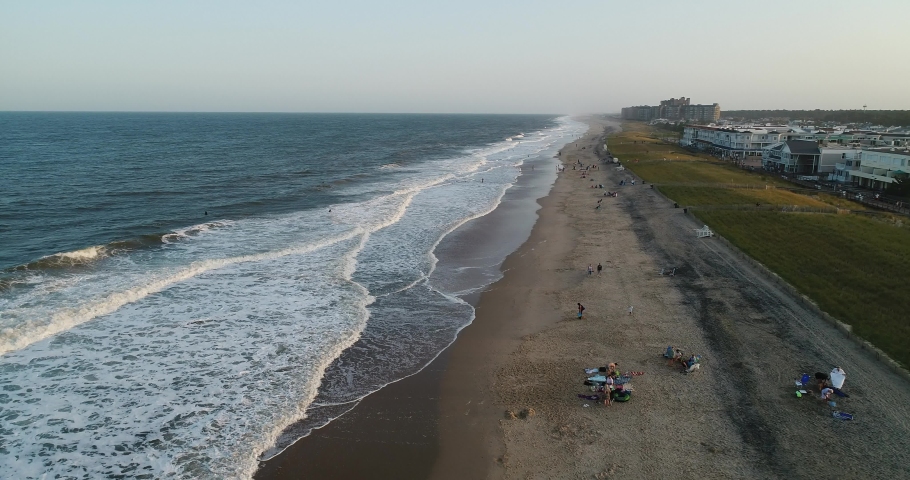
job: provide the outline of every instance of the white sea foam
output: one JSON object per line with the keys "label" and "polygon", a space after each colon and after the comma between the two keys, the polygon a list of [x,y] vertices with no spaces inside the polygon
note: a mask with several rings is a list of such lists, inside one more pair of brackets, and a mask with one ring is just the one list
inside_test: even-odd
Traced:
{"label": "white sea foam", "polygon": [[50,268],[57,267],[68,267],[88,264],[108,256],[109,252],[105,246],[92,246],[85,248],[68,252],[63,252],[43,257],[32,264],[36,267]]}
{"label": "white sea foam", "polygon": [[[302,418],[316,397],[328,404],[349,402],[423,368],[473,317],[473,310],[453,293],[438,290],[426,281],[436,267],[435,248],[443,237],[463,223],[494,210],[514,181],[517,166],[531,155],[554,148],[583,126],[563,120],[561,127],[512,143],[504,142],[466,152],[460,157],[407,166],[384,185],[338,187],[339,196],[354,194],[367,200],[331,205],[331,212],[322,210],[199,225],[165,235],[163,247],[110,256],[85,251],[94,268],[39,277],[26,288],[0,295],[0,405],[0,478],[54,477],[250,478],[263,451],[278,451],[295,439],[282,437],[285,427]],[[357,366],[348,379],[324,373],[338,356],[359,339],[369,362]],[[421,309],[420,321],[413,321],[414,306]]]}

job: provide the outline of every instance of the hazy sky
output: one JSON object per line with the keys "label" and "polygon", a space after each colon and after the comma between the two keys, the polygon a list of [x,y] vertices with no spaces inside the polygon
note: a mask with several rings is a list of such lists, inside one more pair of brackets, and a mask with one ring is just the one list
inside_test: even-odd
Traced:
{"label": "hazy sky", "polygon": [[0,3],[0,110],[258,111],[571,113],[616,111],[624,105],[653,104],[668,97],[688,96],[696,103],[720,103],[723,109],[758,108],[839,108],[910,109],[910,24],[910,0],[664,1],[431,1],[149,1],[145,2],[101,1],[58,2],[30,0]]}

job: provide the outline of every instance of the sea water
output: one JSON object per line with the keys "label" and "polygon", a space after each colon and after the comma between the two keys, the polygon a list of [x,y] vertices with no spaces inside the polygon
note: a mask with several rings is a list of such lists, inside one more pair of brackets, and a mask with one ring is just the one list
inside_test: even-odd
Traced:
{"label": "sea water", "polygon": [[0,440],[0,478],[249,478],[260,461],[352,407],[358,399],[427,365],[473,318],[473,309],[462,297],[496,279],[494,275],[456,279],[458,267],[436,271],[435,248],[453,230],[495,209],[528,160],[552,157],[558,148],[583,133],[585,126],[568,118],[544,116],[417,115],[146,114],[4,113],[0,115]]}

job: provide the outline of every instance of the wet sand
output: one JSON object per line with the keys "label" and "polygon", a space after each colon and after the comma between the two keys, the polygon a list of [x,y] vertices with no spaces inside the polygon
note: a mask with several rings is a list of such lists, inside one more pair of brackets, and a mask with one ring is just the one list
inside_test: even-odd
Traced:
{"label": "wet sand", "polygon": [[[274,458],[261,463],[255,479],[327,478],[428,478],[439,452],[438,438],[439,387],[442,376],[448,365],[450,347],[419,373],[389,385],[367,397],[352,407],[339,408],[338,413],[349,411],[296,443]],[[460,291],[482,282],[490,283],[488,278],[492,273],[499,277],[501,259],[524,244],[537,220],[538,199],[547,195],[556,179],[555,168],[559,161],[554,158],[531,157],[523,167],[524,172],[513,187],[507,191],[500,205],[492,213],[471,221],[449,234],[436,249],[435,255],[440,259],[435,271],[450,281],[443,286],[449,291]],[[476,307],[481,293],[463,294],[463,299]],[[459,334],[459,340],[477,327],[471,325]],[[479,444],[473,449],[483,457],[485,451]],[[461,270],[460,274],[452,276],[452,270]]]}
{"label": "wet sand", "polygon": [[[564,149],[561,158],[570,165],[541,204],[540,217],[526,242],[503,263],[504,277],[479,296],[475,321],[461,332],[457,341],[424,371],[371,395],[352,411],[265,464],[256,478],[792,478],[827,476],[842,478],[905,478],[910,460],[910,385],[715,239],[696,239],[694,229],[702,225],[645,185],[618,187],[619,181],[632,175],[607,165],[583,180],[570,162],[598,163],[592,149],[602,142],[604,122],[593,118],[587,137]],[[604,365],[614,360],[623,371],[644,371],[633,379],[633,400],[608,407],[576,397],[586,391],[582,369]],[[837,409],[857,415],[852,423],[831,418],[832,408],[811,395],[795,398],[793,379],[801,372],[829,371],[835,364],[846,369],[848,399],[838,399]],[[703,356],[702,369],[686,376],[660,358],[668,344]],[[605,268],[602,276],[588,276],[586,266],[600,262]],[[584,320],[575,318],[576,301],[587,306]],[[658,274],[665,267],[678,267],[675,277]],[[606,190],[620,190],[619,198],[602,197]],[[602,182],[607,189],[589,188]]]}

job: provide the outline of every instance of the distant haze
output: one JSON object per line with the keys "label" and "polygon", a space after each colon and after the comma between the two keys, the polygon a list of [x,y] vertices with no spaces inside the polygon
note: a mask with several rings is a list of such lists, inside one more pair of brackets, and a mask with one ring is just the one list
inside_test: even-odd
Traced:
{"label": "distant haze", "polygon": [[579,1],[338,2],[86,1],[78,2],[5,2],[0,17],[0,110],[209,111],[569,113],[618,111],[623,105],[654,104],[664,98],[687,96],[695,103],[720,103],[722,109],[850,109],[910,109],[910,64],[905,60],[910,42],[910,0],[836,1]]}

